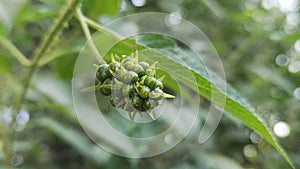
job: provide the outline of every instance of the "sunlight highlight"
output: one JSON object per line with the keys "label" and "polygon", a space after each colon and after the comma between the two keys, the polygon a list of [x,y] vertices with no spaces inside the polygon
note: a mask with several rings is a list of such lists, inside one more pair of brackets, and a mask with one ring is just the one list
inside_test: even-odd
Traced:
{"label": "sunlight highlight", "polygon": [[282,138],[287,137],[290,133],[290,128],[288,124],[285,122],[281,121],[275,124],[273,129],[275,133],[277,136]]}

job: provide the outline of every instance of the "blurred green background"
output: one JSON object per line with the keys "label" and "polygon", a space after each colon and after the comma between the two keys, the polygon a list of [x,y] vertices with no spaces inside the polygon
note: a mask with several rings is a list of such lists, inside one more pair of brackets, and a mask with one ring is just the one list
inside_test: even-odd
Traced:
{"label": "blurred green background", "polygon": [[[107,23],[120,16],[142,12],[157,12],[172,13],[192,22],[204,32],[214,45],[224,65],[227,81],[243,95],[256,109],[273,131],[296,164],[300,167],[300,130],[300,23],[299,0],[243,0],[239,1],[229,0],[130,0],[85,0],[82,8],[85,15],[102,24]],[[196,125],[188,136],[177,146],[168,152],[154,157],[139,159],[126,158],[110,154],[98,148],[85,134],[78,121],[72,104],[71,83],[74,65],[79,52],[86,41],[78,21],[73,17],[53,45],[47,55],[54,55],[58,58],[37,71],[30,85],[26,100],[17,118],[17,122],[14,127],[17,132],[14,142],[14,154],[11,160],[12,165],[19,168],[30,169],[40,168],[49,169],[59,168],[70,169],[84,168],[89,169],[95,168],[114,169],[118,168],[175,169],[277,169],[290,168],[277,152],[258,135],[227,114],[223,117],[214,135],[204,144],[199,144],[197,141],[201,125]],[[52,24],[57,12],[64,4],[65,0],[0,0],[0,35],[9,39],[26,55],[31,55],[43,35]],[[0,45],[0,123],[5,124],[11,122],[11,104],[21,87],[20,83],[23,77],[23,70],[18,62],[5,50]],[[0,168],[3,168],[4,154],[0,150]],[[140,133],[139,128],[128,128]],[[2,139],[1,135],[0,142],[0,148],[3,148]],[[200,114],[199,119],[204,119],[205,115]],[[141,131],[151,133],[150,129]]]}

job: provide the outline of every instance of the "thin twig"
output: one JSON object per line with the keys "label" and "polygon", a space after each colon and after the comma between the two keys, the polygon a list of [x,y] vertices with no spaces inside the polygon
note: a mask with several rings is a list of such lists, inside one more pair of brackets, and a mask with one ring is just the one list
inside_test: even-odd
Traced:
{"label": "thin twig", "polygon": [[57,37],[60,33],[64,26],[64,25],[71,17],[75,8],[82,0],[72,0],[68,2],[66,7],[62,9],[62,11],[52,27],[50,29],[45,35],[40,44],[36,49],[32,57],[32,64],[27,74],[27,76],[25,76],[24,84],[24,88],[17,100],[15,105],[17,105],[17,110],[23,101],[23,100],[28,88],[29,83],[31,79],[32,75],[36,68],[39,61],[44,55],[49,48],[51,44]]}
{"label": "thin twig", "polygon": [[69,0],[66,5],[61,11],[57,19],[53,25],[45,35],[40,44],[36,49],[32,57],[31,65],[30,66],[28,70],[25,74],[23,85],[23,87],[19,95],[16,96],[16,100],[13,104],[13,115],[11,124],[9,127],[8,133],[6,137],[9,139],[2,140],[4,144],[3,148],[3,152],[5,152],[5,161],[7,168],[11,168],[10,161],[13,151],[13,149],[12,151],[14,135],[15,135],[14,125],[16,121],[17,112],[18,112],[24,100],[24,98],[27,92],[31,78],[34,72],[37,67],[39,61],[44,55],[49,48],[53,41],[56,39],[63,28],[65,23],[70,19],[73,14],[73,10],[80,4],[82,0]]}

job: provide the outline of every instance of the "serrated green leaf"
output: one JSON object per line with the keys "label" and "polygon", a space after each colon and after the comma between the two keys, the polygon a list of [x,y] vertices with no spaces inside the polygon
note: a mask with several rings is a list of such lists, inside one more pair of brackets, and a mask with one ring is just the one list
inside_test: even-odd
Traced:
{"label": "serrated green leaf", "polygon": [[[148,47],[152,49],[143,53],[144,57],[140,55],[142,57],[147,60],[157,61],[158,60],[160,61],[160,65],[167,71],[173,71],[179,69],[188,69],[192,71],[196,79],[200,95],[210,101],[217,105],[222,106],[223,104],[222,99],[218,99],[212,100],[211,95],[212,92],[221,98],[225,97],[226,99],[225,105],[224,109],[235,117],[241,121],[250,128],[258,133],[277,150],[290,165],[293,168],[295,168],[292,162],[283,148],[279,144],[275,137],[272,134],[272,133],[265,124],[258,116],[256,112],[244,101],[245,99],[239,96],[238,92],[229,86],[227,87],[227,91],[225,94],[221,89],[216,86],[207,78],[204,65],[200,62],[196,62],[189,58],[190,59],[185,58],[183,54],[183,50],[169,39],[160,35],[150,34],[140,35],[137,39],[137,43],[143,46]],[[184,75],[180,75],[180,71],[177,71],[178,75],[178,78],[182,78],[182,82],[189,84],[191,79]],[[189,57],[193,57],[190,54]],[[162,42],[167,41],[169,42]]]}
{"label": "serrated green leaf", "polygon": [[[245,102],[245,99],[241,97],[237,91],[236,91],[227,84],[227,91],[225,92],[221,89],[213,84],[208,75],[205,67],[202,62],[194,61],[199,57],[194,53],[190,52],[178,46],[172,39],[156,34],[146,34],[137,36],[137,42],[141,47],[135,47],[135,49],[122,49],[127,51],[131,51],[148,48],[150,50],[139,52],[139,58],[150,63],[157,61],[159,61],[159,66],[164,68],[165,71],[169,72],[173,72],[177,79],[179,79],[187,85],[193,83],[193,79],[186,74],[182,73],[183,72],[191,71],[195,78],[198,86],[197,92],[203,97],[219,106],[224,106],[224,109],[246,125],[247,126],[258,133],[277,150],[290,165],[293,168],[295,168],[292,162],[283,148],[281,147],[276,139],[266,125],[249,104]],[[111,50],[107,53],[106,58],[112,53],[122,54],[122,52],[117,50]],[[134,45],[132,40],[126,40],[123,43]],[[216,98],[212,100],[212,92]],[[218,78],[215,74],[212,78]],[[116,46],[122,46],[121,43]],[[224,103],[223,97],[225,100],[225,106]]]}

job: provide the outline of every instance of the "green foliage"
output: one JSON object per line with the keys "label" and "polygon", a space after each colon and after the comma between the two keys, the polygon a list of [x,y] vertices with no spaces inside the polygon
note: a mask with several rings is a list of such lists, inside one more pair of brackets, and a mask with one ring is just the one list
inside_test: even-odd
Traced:
{"label": "green foliage", "polygon": [[[167,37],[156,34],[145,34],[137,37],[137,44],[141,45],[141,47],[136,46],[134,41],[130,39],[120,42],[109,51],[106,58],[108,58],[110,53],[115,53],[122,54],[119,49],[126,47],[126,49],[121,52],[129,53],[138,49],[142,51],[139,55],[140,58],[150,63],[153,63],[158,60],[160,61],[159,65],[165,72],[173,72],[176,79],[178,79],[187,85],[191,85],[193,82],[193,78],[182,72],[187,72],[192,71],[196,79],[198,88],[194,88],[195,92],[199,92],[200,95],[219,106],[223,106],[224,102],[225,101],[224,109],[240,120],[250,128],[258,133],[265,139],[286,159],[289,164],[293,167],[292,162],[284,150],[275,138],[270,130],[257,114],[244,100],[234,89],[228,86],[227,93],[225,93],[211,82],[202,62],[195,62],[198,57],[193,54],[187,55],[185,50],[180,47],[173,41]],[[218,99],[212,99],[212,93],[214,93]],[[155,50],[149,50],[143,51],[147,48]],[[171,89],[172,86],[168,85]],[[222,98],[226,100],[222,100]]]}
{"label": "green foliage", "polygon": [[10,74],[12,71],[12,59],[1,53],[0,54],[0,72],[3,73]]}
{"label": "green foliage", "polygon": [[[198,122],[190,133],[177,147],[159,156],[142,159],[134,159],[116,156],[105,152],[92,142],[82,130],[72,104],[71,83],[74,65],[81,48],[86,41],[84,34],[99,30],[101,33],[95,36],[94,43],[100,52],[120,40],[109,30],[89,20],[83,20],[91,28],[83,33],[79,22],[80,18],[71,17],[75,11],[75,7],[81,2],[72,0],[68,9],[65,0],[49,0],[12,2],[5,0],[0,2],[0,82],[0,168],[8,168],[12,162],[14,167],[27,168],[87,168],[185,168],[190,169],[201,168],[205,169],[214,168],[261,168],[265,169],[288,168],[288,163],[293,167],[292,160],[296,166],[300,166],[298,148],[300,115],[299,96],[296,92],[300,82],[299,72],[291,72],[291,64],[299,61],[300,55],[295,43],[299,38],[299,13],[298,9],[287,11],[282,10],[278,3],[268,7],[267,0],[221,1],[198,0],[178,1],[167,0],[161,1],[147,1],[143,7],[137,7],[132,1],[110,0],[85,0],[81,7],[85,16],[101,23],[106,23],[115,17],[133,13],[149,11],[162,12],[177,12],[203,30],[215,46],[225,67],[226,77],[229,83],[226,94],[219,86],[213,85],[206,67],[188,47],[169,37],[153,34],[144,34],[120,42],[106,53],[100,53],[106,62],[110,62],[110,53],[130,55],[138,49],[140,60],[152,63],[159,60],[157,76],[166,75],[163,81],[166,92],[176,95],[181,92],[184,100],[183,108],[184,112],[190,112],[194,103],[193,97],[196,91],[201,97]],[[172,121],[158,119],[154,124],[134,125],[124,118],[114,109],[109,109],[104,115],[110,125],[123,134],[135,137],[146,137],[158,134],[171,125]],[[222,107],[223,99],[225,103],[225,114],[213,136],[204,144],[198,144],[198,137],[206,118],[210,102]],[[127,153],[138,152],[149,149],[139,144],[125,143],[106,136],[110,134],[98,127],[92,130],[102,141]],[[279,121],[285,121],[289,126],[290,136],[277,139],[271,130]],[[20,109],[28,111],[30,118],[28,123],[20,125],[15,121]],[[108,101],[103,97],[99,97],[101,109],[106,110]],[[286,56],[286,63],[277,63],[279,54]],[[2,120],[10,117],[11,112],[13,121],[7,125]],[[183,91],[178,85],[178,81],[189,89]],[[280,147],[279,142],[287,149],[288,154]],[[184,117],[188,119],[190,114],[186,113]],[[181,128],[177,127],[175,132],[180,132]],[[57,12],[62,8],[66,13]],[[85,111],[93,111],[87,106]],[[273,146],[279,153],[270,147]],[[212,94],[218,97],[212,98]]]}
{"label": "green foliage", "polygon": [[83,9],[88,17],[89,17],[95,20],[99,19],[99,17],[104,15],[111,16],[116,16],[118,13],[120,8],[121,2],[121,0],[99,0],[95,1],[85,1],[83,4]]}

